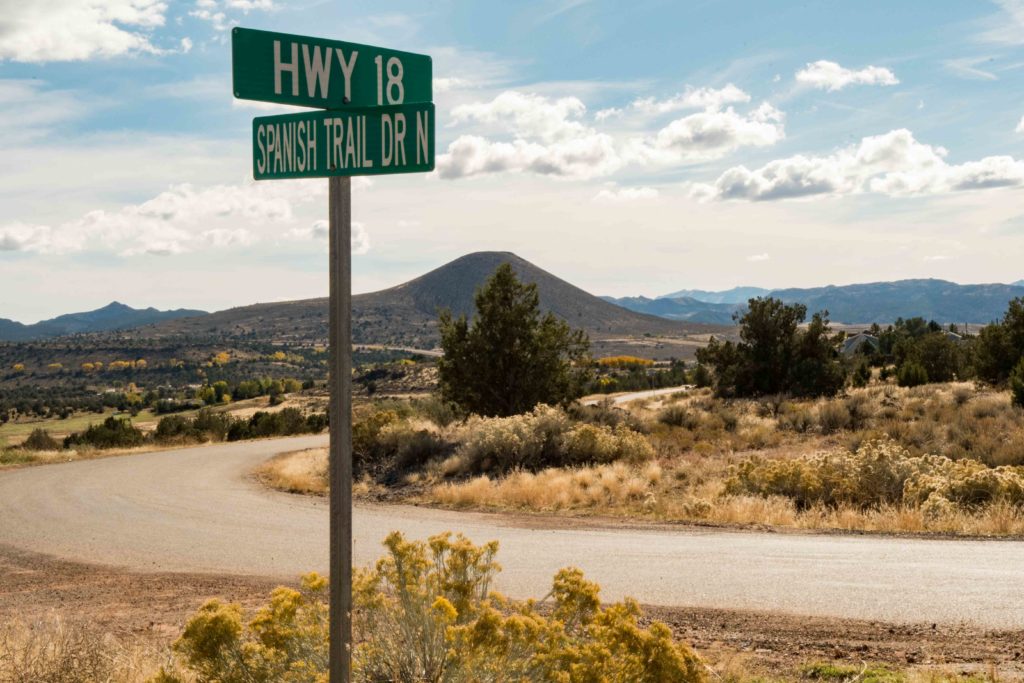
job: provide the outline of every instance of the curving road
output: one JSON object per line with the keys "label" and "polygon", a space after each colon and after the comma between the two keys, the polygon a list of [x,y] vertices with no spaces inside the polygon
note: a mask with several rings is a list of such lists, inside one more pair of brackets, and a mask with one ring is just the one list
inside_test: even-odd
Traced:
{"label": "curving road", "polygon": [[[1024,542],[903,539],[868,536],[781,534],[703,530],[668,526],[633,528],[553,521],[538,527],[537,519],[393,506],[359,505],[354,512],[356,562],[365,564],[380,555],[380,540],[394,528],[418,538],[444,530],[461,530],[478,542],[495,538],[501,542],[499,587],[514,597],[544,596],[555,569],[574,563],[602,585],[605,598],[632,596],[647,604],[751,609],[898,622],[966,622],[992,628],[1024,628]],[[277,452],[327,444],[324,436],[201,447],[0,472],[0,543],[64,558],[123,566],[138,570],[206,571],[292,577],[307,570],[327,570],[327,509],[325,501],[265,491],[247,477],[251,468]]]}

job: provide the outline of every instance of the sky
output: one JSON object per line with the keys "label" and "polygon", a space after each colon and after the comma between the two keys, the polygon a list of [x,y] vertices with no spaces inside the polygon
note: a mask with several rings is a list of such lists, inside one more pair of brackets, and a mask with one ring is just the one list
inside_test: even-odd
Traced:
{"label": "sky", "polygon": [[0,0],[0,316],[28,323],[117,301],[138,307],[220,309],[254,303],[327,295],[327,179],[252,181],[251,118],[295,109],[232,98],[230,28],[240,26],[350,41],[427,54],[433,58],[438,153],[434,173],[357,178],[353,183],[353,291],[392,287],[473,250],[509,250],[595,294],[655,296],[685,288],[721,289],[744,284],[780,289],[932,276],[964,283],[1017,281],[1024,273],[1024,1],[788,2],[551,0],[410,2],[293,0]]}

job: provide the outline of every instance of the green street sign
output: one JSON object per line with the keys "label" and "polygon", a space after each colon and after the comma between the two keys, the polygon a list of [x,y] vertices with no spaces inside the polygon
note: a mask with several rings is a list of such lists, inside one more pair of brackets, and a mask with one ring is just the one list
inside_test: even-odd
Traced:
{"label": "green street sign", "polygon": [[329,109],[425,102],[432,101],[432,61],[429,56],[340,41],[234,27],[232,31],[232,59],[233,91],[236,98]]}
{"label": "green street sign", "polygon": [[253,123],[253,172],[255,180],[428,172],[434,169],[435,143],[434,103],[419,103],[393,106],[353,108],[342,111],[316,111],[254,118]]}

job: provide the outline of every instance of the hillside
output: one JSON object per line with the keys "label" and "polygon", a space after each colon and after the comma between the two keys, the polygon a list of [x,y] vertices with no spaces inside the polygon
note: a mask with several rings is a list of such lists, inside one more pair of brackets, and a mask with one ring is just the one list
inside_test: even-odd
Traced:
{"label": "hillside", "polygon": [[609,302],[639,312],[679,321],[695,321],[714,324],[733,325],[733,313],[742,308],[741,304],[725,303],[712,303],[688,297],[650,299],[645,296],[617,298],[601,297]]}
{"label": "hillside", "polygon": [[104,307],[93,311],[67,314],[29,325],[6,319],[0,319],[0,341],[25,341],[43,339],[66,335],[121,330],[184,317],[207,315],[205,311],[182,309],[161,311],[154,308],[136,309],[115,301]]}
{"label": "hillside", "polygon": [[[541,307],[568,321],[571,325],[584,329],[595,339],[622,336],[660,335],[677,336],[714,332],[715,326],[677,322],[628,310],[594,296],[509,252],[477,252],[459,258],[413,280],[385,290],[353,296],[353,340],[357,343],[380,343],[419,347],[432,347],[438,342],[437,315],[440,308],[448,308],[457,314],[471,314],[474,309],[473,298],[475,291],[501,263],[510,262],[520,279],[538,284]],[[137,330],[136,334],[154,338],[175,335],[234,337],[283,341],[323,341],[327,337],[327,298],[260,304],[230,309],[199,318],[174,320]]]}
{"label": "hillside", "polygon": [[891,323],[897,319],[919,316],[942,323],[986,324],[1002,317],[1011,299],[1024,296],[1024,286],[1000,284],[963,285],[938,279],[905,280],[812,288],[765,290],[743,287],[723,292],[708,292],[701,290],[685,290],[696,296],[673,298],[669,296],[652,300],[644,297],[629,297],[607,300],[639,312],[648,313],[671,319],[724,324],[734,311],[743,309],[745,300],[731,304],[727,301],[742,291],[757,296],[769,295],[790,303],[806,304],[809,313],[827,309],[833,321],[854,324],[877,322],[881,324]]}
{"label": "hillside", "polygon": [[694,289],[686,289],[656,297],[660,299],[691,299],[701,302],[717,304],[744,304],[750,299],[768,294],[771,290],[758,287],[740,286],[728,290],[718,291],[713,291]]}
{"label": "hillside", "polygon": [[798,302],[807,305],[809,312],[828,309],[832,320],[850,323],[889,323],[900,317],[906,318],[917,316],[943,323],[969,323],[986,324],[1002,317],[1011,299],[1024,296],[1024,287],[999,284],[964,285],[937,279],[916,279],[807,289],[786,289],[773,291],[771,295],[788,302]]}

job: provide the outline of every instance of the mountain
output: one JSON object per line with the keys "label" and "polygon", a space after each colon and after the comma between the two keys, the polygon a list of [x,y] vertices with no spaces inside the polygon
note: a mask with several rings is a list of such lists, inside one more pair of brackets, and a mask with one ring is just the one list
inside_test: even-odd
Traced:
{"label": "mountain", "polygon": [[[501,263],[510,263],[522,281],[537,283],[541,308],[566,320],[574,327],[585,329],[593,338],[652,335],[681,336],[685,334],[715,332],[720,327],[676,321],[632,311],[594,296],[509,252],[478,252],[466,255],[410,281],[388,289],[353,296],[353,340],[357,343],[382,343],[431,348],[438,343],[437,322],[438,309],[447,308],[457,314],[473,314],[475,292]],[[320,299],[260,304],[230,309],[199,318],[184,318],[137,330],[135,334],[156,337],[175,335],[206,336],[212,335],[293,341],[325,340],[327,336],[328,299]]]}
{"label": "mountain", "polygon": [[832,320],[850,323],[889,323],[900,317],[906,318],[918,316],[941,323],[989,323],[1002,317],[1011,299],[1024,296],[1024,287],[1001,284],[964,285],[937,279],[915,279],[907,280],[814,288],[774,290],[771,295],[788,303],[798,302],[807,305],[809,313],[828,309]]}
{"label": "mountain", "polygon": [[1023,279],[1010,284],[1013,286],[1020,287],[1024,287],[1024,279]]}
{"label": "mountain", "polygon": [[154,308],[136,309],[117,302],[93,311],[67,314],[29,325],[6,319],[0,319],[0,341],[27,341],[75,334],[129,329],[162,321],[192,316],[207,316],[205,311],[182,309],[161,311]]}
{"label": "mountain", "polygon": [[[754,288],[736,288],[728,292],[704,293],[719,298],[735,298],[732,293],[751,293],[756,296],[769,295],[789,303],[801,303],[807,306],[809,314],[823,310],[829,311],[831,320],[850,324],[873,323],[887,324],[900,317],[906,318],[918,316],[941,323],[962,323],[985,324],[1002,317],[1011,299],[1024,296],[1024,285],[1018,283],[1014,285],[996,284],[964,285],[937,279],[906,280],[799,289],[758,290]],[[695,302],[692,297],[647,299],[643,296],[610,300],[633,310],[657,315],[670,319],[726,324],[725,315],[744,308],[745,299],[730,305]]]}
{"label": "mountain", "polygon": [[660,299],[675,299],[686,298],[714,304],[746,304],[749,299],[769,294],[770,290],[757,287],[741,287],[720,291],[711,291],[695,289],[686,289],[657,297]]}
{"label": "mountain", "polygon": [[687,297],[649,299],[645,296],[616,298],[601,297],[607,301],[634,311],[654,315],[673,320],[698,322],[725,325],[733,325],[732,315],[743,307],[743,304],[721,303],[711,303]]}

